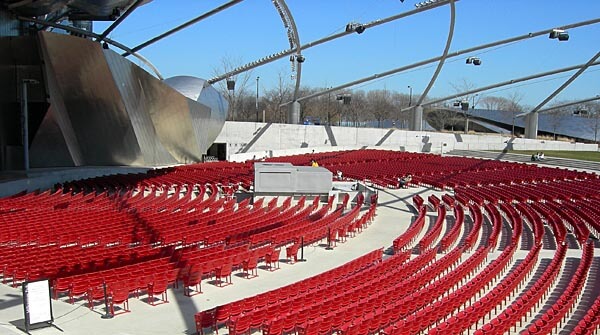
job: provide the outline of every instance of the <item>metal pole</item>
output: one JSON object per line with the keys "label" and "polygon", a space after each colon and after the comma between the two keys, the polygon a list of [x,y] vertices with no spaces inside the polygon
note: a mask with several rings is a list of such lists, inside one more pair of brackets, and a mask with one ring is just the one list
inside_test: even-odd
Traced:
{"label": "metal pole", "polygon": [[330,117],[330,105],[331,93],[330,91],[328,95],[327,110],[327,123],[330,127],[331,124]]}
{"label": "metal pole", "polygon": [[301,255],[299,260],[298,258],[298,262],[303,262],[307,260],[305,259],[304,258],[304,238],[302,235],[301,240],[301,251],[300,249]]}
{"label": "metal pole", "polygon": [[22,98],[21,104],[22,114],[22,133],[23,138],[22,140],[23,144],[24,164],[24,169],[27,174],[29,170],[29,151],[28,146],[29,148],[28,121],[28,94],[27,87],[29,80],[25,79],[22,82],[22,94],[21,98]]}
{"label": "metal pole", "polygon": [[[380,73],[331,88],[327,90],[307,95],[297,99],[299,102],[305,100],[326,94],[330,91],[336,91],[377,79],[408,70],[432,63],[440,60],[442,56],[439,56],[405,66]],[[481,50],[511,43],[548,34],[553,29],[544,30],[489,43],[449,53],[448,57],[451,58]],[[570,29],[593,24],[600,23],[600,18],[590,20],[567,25],[560,27],[562,29]],[[434,102],[429,101],[422,105],[430,105]],[[464,92],[457,96],[465,95],[465,92]],[[281,104],[283,105],[287,105],[291,102]],[[440,98],[435,100],[439,103]],[[443,99],[442,101],[449,100],[447,99]],[[223,78],[217,78],[220,80]]]}
{"label": "metal pole", "polygon": [[127,51],[121,55],[123,56],[127,56],[148,46],[164,38],[198,22],[230,7],[244,0],[233,0],[216,8],[193,19],[160,35],[149,40],[131,49],[133,51]]}
{"label": "metal pole", "polygon": [[114,29],[132,13],[144,0],[136,0],[136,2],[128,8],[124,14],[120,15],[120,17],[109,26],[96,40],[100,42],[110,34]]}
{"label": "metal pole", "polygon": [[409,87],[409,102],[408,107],[411,107],[412,105],[412,88],[409,84],[408,89]]}
{"label": "metal pole", "polygon": [[571,106],[580,104],[597,100],[600,100],[600,95],[597,96],[592,98],[584,99],[567,103],[553,106],[547,108],[541,109],[540,109],[536,112],[540,113]]}
{"label": "metal pole", "polygon": [[570,78],[551,94],[543,101],[534,108],[530,113],[534,113],[537,112],[551,100],[563,90],[568,86],[589,67],[593,65],[593,64],[600,56],[600,52],[598,52],[582,67],[574,74]]}
{"label": "metal pole", "polygon": [[106,282],[103,282],[104,297],[105,307],[105,314],[100,317],[103,319],[110,319],[114,317],[115,316],[111,314],[109,310],[108,302],[108,298],[107,291]]}
{"label": "metal pole", "polygon": [[[509,80],[463,92],[458,93],[448,96],[431,100],[423,104],[425,106],[429,106],[438,103],[468,95],[501,87],[510,85],[543,77],[561,73],[570,71],[578,69],[586,65],[585,64],[577,65],[554,70]],[[600,61],[591,64],[590,66],[595,66],[600,65]]]}
{"label": "metal pole", "polygon": [[515,112],[513,109],[512,116],[512,132],[511,137],[515,138]]}
{"label": "metal pole", "polygon": [[425,89],[421,94],[416,104],[418,107],[422,104],[436,80],[443,66],[448,55],[449,49],[453,38],[455,23],[455,4],[454,0],[449,2],[450,6],[450,23],[449,30],[446,43],[445,48],[441,57],[440,58],[438,65],[429,83]]}
{"label": "metal pole", "polygon": [[[295,50],[293,48],[281,51],[245,65],[239,67],[229,72],[210,79],[207,81],[211,84],[256,67],[266,64],[293,54]],[[376,20],[362,25],[365,29],[367,29],[406,17],[439,7],[443,6],[449,3],[450,0],[446,0],[442,1],[439,1],[427,6],[422,7],[385,18]],[[330,41],[347,35],[354,34],[354,31],[343,31],[300,46],[302,50],[310,48]]]}
{"label": "metal pole", "polygon": [[258,75],[256,78],[256,115],[256,122],[259,122],[259,81],[260,77]]}

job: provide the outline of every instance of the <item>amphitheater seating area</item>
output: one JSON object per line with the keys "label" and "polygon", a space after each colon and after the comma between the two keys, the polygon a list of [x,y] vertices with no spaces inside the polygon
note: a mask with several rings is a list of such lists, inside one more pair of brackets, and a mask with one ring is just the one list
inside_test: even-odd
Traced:
{"label": "amphitheater seating area", "polygon": [[[194,317],[197,334],[225,331],[231,334],[478,334],[598,334],[600,327],[600,285],[595,274],[600,268],[600,257],[594,254],[600,246],[600,178],[597,174],[528,164],[381,150],[354,150],[271,158],[270,160],[308,166],[313,159],[326,169],[380,190],[399,188],[398,178],[412,174],[410,190],[428,190],[427,196],[415,192],[407,204],[415,218],[388,246],[367,253],[332,270],[273,290],[197,312]],[[336,207],[333,196],[324,201],[310,197],[243,200],[238,196],[252,190],[253,163],[213,162],[161,169],[145,174],[109,176],[60,184],[52,190],[18,194],[0,200],[0,272],[3,284],[16,286],[25,281],[47,278],[52,282],[52,298],[96,308],[105,298],[103,290],[106,286],[113,311],[129,312],[128,299],[139,298],[154,306],[169,302],[168,288],[182,286],[184,296],[202,295],[202,285],[230,286],[232,273],[259,282],[262,271],[279,271],[280,259],[292,264],[302,259],[297,253],[303,245],[325,246],[335,253],[337,245],[352,237],[360,241],[360,233],[376,220],[379,199],[376,193],[368,197],[359,192],[353,200],[347,194]]]}

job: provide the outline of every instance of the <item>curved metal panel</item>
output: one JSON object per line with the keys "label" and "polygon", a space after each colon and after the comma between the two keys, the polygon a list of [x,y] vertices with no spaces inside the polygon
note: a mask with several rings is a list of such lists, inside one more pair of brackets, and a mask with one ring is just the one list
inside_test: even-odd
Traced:
{"label": "curved metal panel", "polygon": [[170,86],[191,100],[189,105],[191,116],[193,120],[193,125],[199,148],[203,153],[207,150],[217,137],[224,125],[228,107],[227,100],[213,87],[204,80],[199,78],[188,76],[177,76],[165,80],[164,83]]}
{"label": "curved metal panel", "polygon": [[149,74],[115,52],[111,50],[104,50],[105,57],[112,74],[114,80],[119,91],[133,127],[143,156],[145,164],[154,165],[160,165],[171,164],[177,162],[173,156],[164,148],[158,137],[151,117],[148,111],[153,109],[148,98],[153,94],[154,89],[148,89],[142,82],[151,84],[157,82],[144,77],[149,76]]}
{"label": "curved metal panel", "polygon": [[[44,119],[42,113],[35,123],[40,125],[31,143],[31,161],[35,167],[54,166],[110,165],[160,165],[193,162],[199,161],[218,135],[223,127],[228,106],[225,98],[203,80],[191,77],[181,80],[174,79],[172,83],[187,94],[183,94],[111,50],[101,48],[100,43],[72,36],[41,31],[38,35],[41,58],[31,61],[37,63],[38,73],[32,77],[29,70],[22,74],[29,78],[34,78],[40,82],[33,91],[31,102],[43,107],[44,114],[48,109],[47,102],[51,107]],[[6,78],[5,92],[16,92],[14,74]],[[14,52],[22,44],[16,43],[5,43],[8,47],[8,54]],[[0,102],[16,106],[17,102],[0,95]],[[9,127],[18,129],[18,120],[14,117]],[[0,64],[9,63],[10,57],[0,57]],[[30,45],[36,45],[35,40],[30,38]],[[0,71],[7,68],[0,66]]]}
{"label": "curved metal panel", "polygon": [[31,167],[60,167],[75,166],[74,162],[69,151],[64,137],[55,117],[55,112],[51,106],[44,118],[41,125],[32,142],[30,152],[30,161]]}
{"label": "curved metal panel", "polygon": [[84,164],[91,165],[105,165],[109,164],[128,165],[140,164],[141,152],[132,126],[111,74],[100,45],[85,39],[64,35],[42,32],[39,35],[44,49],[46,67],[52,70],[56,87],[54,94],[62,98],[64,106],[54,106],[57,113],[70,120],[76,140],[80,148]]}

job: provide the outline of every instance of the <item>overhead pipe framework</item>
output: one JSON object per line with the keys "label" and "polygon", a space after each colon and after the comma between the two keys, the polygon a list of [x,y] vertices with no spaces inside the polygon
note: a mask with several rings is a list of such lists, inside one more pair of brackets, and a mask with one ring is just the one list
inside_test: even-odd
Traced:
{"label": "overhead pipe framework", "polygon": [[[350,82],[318,92],[298,98],[297,101],[302,101],[354,86],[391,75],[430,64],[440,60],[442,56],[438,56],[418,62],[373,75]],[[497,41],[449,53],[447,58],[453,58],[462,55],[490,48],[515,42],[548,34],[557,28],[551,28],[543,30]],[[600,18],[595,18],[597,19],[588,20],[566,25],[561,27],[563,29],[571,29],[584,26],[600,23]],[[429,104],[429,102],[424,104],[424,105]],[[287,105],[288,103],[282,104]]]}
{"label": "overhead pipe framework", "polygon": [[[429,101],[423,104],[424,106],[428,106],[436,104],[442,102],[455,99],[461,97],[486,91],[527,81],[562,73],[579,69],[585,66],[587,64],[581,64],[577,65],[563,68],[540,73],[518,78],[474,89],[447,96]],[[600,65],[600,62],[595,62],[589,65],[592,66]],[[411,109],[409,107],[401,110],[401,111],[405,111]],[[529,113],[519,114],[522,116]]]}
{"label": "overhead pipe framework", "polygon": [[141,5],[144,0],[136,0],[123,14],[119,16],[119,18],[112,23],[100,36],[100,38],[96,41],[102,42],[117,26],[121,23],[136,9]]}
{"label": "overhead pipe framework", "polygon": [[[562,108],[568,107],[598,100],[600,100],[600,95],[598,95],[598,96],[590,98],[574,101],[567,103],[557,105],[541,109],[538,110],[537,113],[543,113]],[[524,116],[529,113],[522,113],[515,116],[518,117]],[[599,63],[595,63],[596,65]]]}
{"label": "overhead pipe framework", "polygon": [[525,121],[526,125],[525,132],[525,137],[531,139],[536,139],[538,130],[538,116],[537,111],[544,106],[561,92],[567,87],[575,80],[592,64],[600,57],[600,52],[598,52],[583,66],[575,73],[564,83],[558,88],[553,92],[544,100],[525,115]]}
{"label": "overhead pipe framework", "polygon": [[160,35],[155,37],[132,48],[130,51],[126,50],[127,51],[121,55],[123,56],[127,56],[144,48],[169,36],[198,22],[207,18],[243,1],[244,0],[232,0],[216,8],[182,24]]}
{"label": "overhead pipe framework", "polygon": [[[290,55],[294,54],[295,50],[291,48],[268,56],[239,67],[231,71],[209,79],[208,82],[212,84],[238,74],[277,60]],[[413,15],[432,9],[443,6],[451,2],[451,0],[443,0],[434,3],[427,6],[418,8],[382,19],[377,20],[360,25],[363,30],[367,29]],[[304,50],[353,33],[356,31],[350,30],[337,33],[315,41],[302,45],[300,49]]]}
{"label": "overhead pipe framework", "polygon": [[420,96],[415,106],[414,111],[412,115],[412,121],[411,130],[421,131],[422,129],[423,110],[422,103],[426,97],[429,92],[431,88],[434,84],[445,62],[453,37],[454,33],[455,19],[455,5],[454,1],[450,1],[450,14],[451,12],[450,25],[448,35],[445,47],[441,57],[434,73],[428,85],[424,91]]}

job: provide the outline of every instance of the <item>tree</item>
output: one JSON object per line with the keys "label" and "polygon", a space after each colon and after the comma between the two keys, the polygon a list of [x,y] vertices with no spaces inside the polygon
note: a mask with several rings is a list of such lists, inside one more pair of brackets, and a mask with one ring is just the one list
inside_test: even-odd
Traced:
{"label": "tree", "polygon": [[286,107],[281,107],[282,104],[291,100],[292,98],[292,92],[293,88],[291,83],[284,77],[286,77],[282,70],[278,74],[277,86],[270,90],[265,91],[261,100],[262,100],[265,106],[267,120],[271,122],[285,122],[285,115]]}
{"label": "tree", "polygon": [[596,101],[592,101],[594,102],[589,102],[582,105],[578,106],[574,112],[583,117],[587,117],[588,119],[586,123],[587,129],[594,133],[594,142],[598,142],[598,134],[600,130],[600,103]]}
{"label": "tree", "polygon": [[373,116],[378,123],[378,127],[381,127],[382,121],[389,118],[393,109],[393,105],[391,100],[391,96],[390,92],[386,89],[382,90],[375,90],[369,91],[366,95],[368,112]]}
{"label": "tree", "polygon": [[[550,127],[552,128],[553,138],[555,141],[557,138],[557,130],[559,126],[563,121],[564,117],[572,114],[571,108],[567,107],[560,108],[554,109],[546,113],[548,122]],[[549,107],[565,104],[565,101],[558,101],[554,103]]]}
{"label": "tree", "polygon": [[[456,83],[450,83],[453,89],[459,94],[473,90],[475,86],[472,82],[468,81],[465,77],[460,82]],[[472,95],[466,95],[462,96],[461,100],[466,101],[473,106],[470,107],[473,108],[479,103],[481,96],[477,94]]]}
{"label": "tree", "polygon": [[402,112],[402,109],[408,107],[410,98],[408,94],[403,93],[399,93],[394,91],[392,94],[392,102],[394,111],[394,115],[391,117],[399,124],[396,126],[400,127],[400,124],[408,124],[410,117],[410,111]]}
{"label": "tree", "polygon": [[457,114],[455,111],[443,108],[437,109],[429,110],[426,115],[427,120],[430,125],[437,130],[442,131],[451,123],[456,123],[460,118],[457,121]]}
{"label": "tree", "polygon": [[[245,100],[251,95],[249,87],[253,73],[252,69],[233,76],[227,79],[235,82],[235,90],[228,90],[227,81],[223,80],[219,81],[216,88],[224,97],[226,97],[229,103],[229,108],[227,120],[239,120],[238,112],[242,106],[241,102]],[[215,68],[213,72],[216,76],[222,73],[227,73],[231,71],[235,68],[243,64],[241,59],[234,60],[228,57],[222,57],[220,68]]]}

